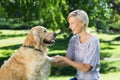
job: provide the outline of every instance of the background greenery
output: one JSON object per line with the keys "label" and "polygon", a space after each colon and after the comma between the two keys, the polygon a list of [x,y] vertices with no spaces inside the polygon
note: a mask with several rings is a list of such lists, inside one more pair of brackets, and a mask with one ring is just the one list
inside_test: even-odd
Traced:
{"label": "background greenery", "polygon": [[[77,9],[81,9],[85,10],[88,14],[90,19],[89,29],[88,29],[93,35],[97,35],[100,39],[101,53],[100,51],[101,57],[101,67],[100,69],[102,80],[120,80],[120,52],[120,0],[0,0],[0,65],[2,65],[4,61],[5,60],[9,58],[22,44],[27,34],[29,29],[36,25],[40,25],[44,26],[50,30],[54,31],[54,32],[58,33],[58,34],[55,45],[50,47],[49,48],[49,56],[58,55],[65,55],[69,39],[72,35],[68,27],[67,18],[68,14],[73,10]],[[52,80],[67,80],[75,74],[75,69],[70,66],[65,67],[57,66],[53,65],[51,75],[49,79]]]}
{"label": "background greenery", "polygon": [[67,16],[70,11],[77,9],[81,9],[85,10],[88,14],[90,19],[90,23],[89,26],[91,27],[95,27],[97,31],[97,32],[102,30],[110,32],[111,31],[120,31],[120,0],[0,0],[0,28],[3,29],[29,29],[35,25],[42,25],[54,31],[56,30],[60,30],[60,32],[67,32],[68,30],[67,25],[68,27],[67,20]]}

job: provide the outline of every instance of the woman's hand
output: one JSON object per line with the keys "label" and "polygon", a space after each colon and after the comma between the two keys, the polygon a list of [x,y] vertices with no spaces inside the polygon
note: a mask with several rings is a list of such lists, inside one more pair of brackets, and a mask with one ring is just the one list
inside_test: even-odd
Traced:
{"label": "woman's hand", "polygon": [[61,55],[57,55],[53,57],[56,58],[54,61],[56,63],[64,62],[66,57],[60,56]]}
{"label": "woman's hand", "polygon": [[52,57],[56,58],[55,59],[53,62],[53,64],[57,65],[66,66],[67,65],[65,61],[67,58],[63,56],[57,55]]}

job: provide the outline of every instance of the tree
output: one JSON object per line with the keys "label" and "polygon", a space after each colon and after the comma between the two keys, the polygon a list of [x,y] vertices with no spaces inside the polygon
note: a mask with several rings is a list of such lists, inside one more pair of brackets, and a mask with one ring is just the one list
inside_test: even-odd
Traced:
{"label": "tree", "polygon": [[[1,6],[5,9],[7,16],[6,14],[6,18],[9,18],[7,19],[11,18],[17,20],[19,20],[19,21],[16,22],[20,22],[20,20],[22,21],[26,23],[28,23],[28,25],[29,25],[31,21],[35,20],[39,21],[39,24],[42,25],[46,26],[46,27],[51,28],[53,28],[51,29],[55,31],[55,30],[60,28],[60,29],[64,30],[63,27],[64,27],[64,23],[66,23],[63,12],[66,13],[64,12],[68,11],[66,5],[66,0],[56,0],[58,1],[54,0],[1,0],[0,5],[1,3]],[[61,27],[57,26],[60,25],[61,25]],[[63,7],[60,7],[61,6]]]}
{"label": "tree", "polygon": [[111,30],[115,32],[120,32],[120,0],[110,0],[109,3],[111,3],[113,5],[113,9],[112,20],[110,20],[109,25],[109,30]]}
{"label": "tree", "polygon": [[[90,23],[89,25],[90,27],[93,26],[97,28],[97,31],[99,31],[99,29],[103,29],[105,30],[109,28],[108,23],[109,23],[112,16],[113,11],[112,6],[110,2],[110,0],[76,0],[1,0],[0,2],[1,6],[5,9],[7,16],[6,14],[6,18],[11,18],[15,20],[19,20],[16,22],[23,22],[26,24],[24,25],[33,26],[29,24],[37,25],[39,24],[47,27],[48,28],[52,29],[54,31],[60,29],[61,32],[65,32],[68,31],[67,15],[73,10],[77,9],[81,9],[85,10],[88,14],[90,19]],[[34,22],[32,21],[38,21],[38,23],[37,24],[33,24]]]}

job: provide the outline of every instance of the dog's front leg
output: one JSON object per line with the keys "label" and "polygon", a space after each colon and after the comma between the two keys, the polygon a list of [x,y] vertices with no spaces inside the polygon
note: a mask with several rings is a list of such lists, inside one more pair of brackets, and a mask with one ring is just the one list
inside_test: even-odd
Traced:
{"label": "dog's front leg", "polygon": [[50,62],[54,62],[56,59],[57,58],[47,56],[47,58]]}

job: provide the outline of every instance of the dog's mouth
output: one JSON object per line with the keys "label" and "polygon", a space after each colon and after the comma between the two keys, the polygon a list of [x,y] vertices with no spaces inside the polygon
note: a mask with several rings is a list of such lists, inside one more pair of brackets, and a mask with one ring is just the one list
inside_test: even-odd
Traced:
{"label": "dog's mouth", "polygon": [[43,41],[43,43],[48,44],[54,44],[55,43],[55,39],[57,34],[54,33],[51,37],[52,38],[45,38]]}
{"label": "dog's mouth", "polygon": [[49,40],[44,39],[43,42],[47,44],[54,44],[55,43],[55,39]]}

